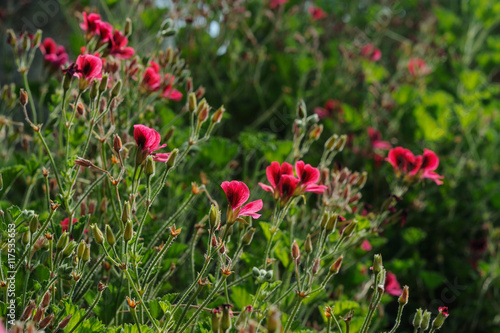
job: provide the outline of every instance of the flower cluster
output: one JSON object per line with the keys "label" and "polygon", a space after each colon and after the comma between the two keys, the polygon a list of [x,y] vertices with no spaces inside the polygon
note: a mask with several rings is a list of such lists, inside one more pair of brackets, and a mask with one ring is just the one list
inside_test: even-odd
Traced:
{"label": "flower cluster", "polygon": [[278,162],[272,162],[271,165],[266,168],[267,179],[271,185],[260,183],[259,184],[263,190],[273,193],[275,200],[281,199],[281,204],[286,204],[291,197],[295,197],[307,192],[311,192],[320,194],[324,192],[327,187],[326,186],[317,184],[320,178],[320,173],[318,169],[306,164],[302,160],[295,163],[295,172],[297,176],[294,176],[293,168],[291,164],[285,162],[280,165]]}
{"label": "flower cluster", "polygon": [[152,92],[159,91],[162,85],[164,86],[162,90],[162,97],[175,101],[180,101],[183,96],[181,92],[173,88],[173,84],[175,80],[175,76],[170,74],[166,74],[163,78],[163,83],[162,80],[162,76],[160,72],[160,65],[152,60],[149,65],[144,72],[141,84],[147,91]]}
{"label": "flower cluster", "polygon": [[57,45],[52,38],[45,38],[40,46],[40,50],[44,56],[45,63],[49,65],[51,68],[56,70],[61,68],[63,66],[68,62],[68,55],[66,52],[65,47],[61,45]]}
{"label": "flower cluster", "polygon": [[165,162],[168,160],[170,153],[156,153],[156,151],[167,146],[167,144],[160,145],[161,137],[159,133],[155,130],[146,126],[137,124],[134,127],[134,138],[138,147],[141,149],[142,155],[142,159],[145,159],[148,155],[152,156],[154,161],[161,162]]}
{"label": "flower cluster", "polygon": [[440,185],[443,184],[441,179],[445,178],[435,172],[439,164],[439,158],[434,152],[428,149],[424,149],[423,155],[416,156],[409,150],[402,147],[397,147],[392,149],[391,149],[386,159],[393,167],[396,173],[397,177],[404,175],[406,179],[411,182],[415,182],[425,178],[433,180],[436,184]]}

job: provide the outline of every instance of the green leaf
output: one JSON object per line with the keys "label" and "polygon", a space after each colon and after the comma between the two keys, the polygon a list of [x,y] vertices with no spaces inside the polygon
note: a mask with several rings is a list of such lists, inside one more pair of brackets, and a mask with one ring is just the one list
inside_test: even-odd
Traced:
{"label": "green leaf", "polygon": [[11,216],[13,220],[14,220],[22,214],[22,213],[21,209],[17,206],[16,205],[12,205],[6,209],[7,211]]}
{"label": "green leaf", "polygon": [[250,293],[245,289],[243,287],[237,286],[232,286],[230,290],[231,294],[231,298],[233,302],[237,309],[242,309],[246,306],[252,303],[252,297]]}
{"label": "green leaf", "polygon": [[411,245],[416,244],[421,241],[427,236],[426,232],[418,228],[414,228],[411,227],[404,229],[402,233],[403,238],[407,244]]}
{"label": "green leaf", "polygon": [[429,271],[422,271],[420,274],[421,277],[426,286],[430,289],[434,289],[441,285],[443,283],[444,283],[445,279],[443,276],[438,273]]}

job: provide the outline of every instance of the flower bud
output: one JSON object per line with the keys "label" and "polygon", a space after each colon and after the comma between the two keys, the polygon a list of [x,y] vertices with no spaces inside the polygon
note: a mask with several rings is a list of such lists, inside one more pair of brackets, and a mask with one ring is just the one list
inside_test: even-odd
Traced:
{"label": "flower bud", "polygon": [[195,93],[197,99],[199,99],[203,97],[205,93],[205,88],[203,86],[199,86]]}
{"label": "flower bud", "polygon": [[41,42],[42,36],[42,30],[38,29],[35,34],[33,40],[33,44],[35,48],[38,48]]}
{"label": "flower bud", "polygon": [[108,80],[109,76],[108,74],[104,74],[101,79],[100,84],[98,88],[98,89],[100,93],[104,92],[107,88]]}
{"label": "flower bud", "polygon": [[231,327],[231,319],[230,308],[233,307],[229,304],[222,303],[222,314],[220,322],[220,328],[222,332],[224,332],[228,331]]}
{"label": "flower bud", "polygon": [[421,319],[420,326],[423,332],[429,328],[430,324],[431,316],[431,312],[430,312],[426,310],[425,311]]}
{"label": "flower bud", "polygon": [[6,31],[7,35],[7,45],[8,43],[11,47],[15,47],[17,43],[17,39],[15,34],[13,30],[11,29],[9,29]]}
{"label": "flower bud", "polygon": [[382,256],[380,254],[376,254],[375,256],[374,254],[373,271],[375,275],[376,275],[383,270]]}
{"label": "flower bud", "polygon": [[116,243],[116,239],[108,223],[106,226],[106,239],[109,245],[112,246]]}
{"label": "flower bud", "polygon": [[339,215],[337,214],[331,214],[326,224],[325,229],[328,233],[330,233],[334,231],[336,227],[337,222],[339,219]]}
{"label": "flower bud", "polygon": [[302,100],[300,100],[297,105],[297,118],[299,119],[303,119],[307,117],[307,109],[304,101]]}
{"label": "flower bud", "polygon": [[43,329],[48,326],[54,317],[54,314],[52,314],[46,317],[41,321],[39,325],[39,329]]}
{"label": "flower bud", "polygon": [[58,327],[57,325],[57,330],[62,330],[67,326],[70,321],[72,317],[72,314],[71,314],[67,316],[59,323]]}
{"label": "flower bud", "polygon": [[99,244],[103,244],[104,240],[104,238],[103,234],[99,228],[98,228],[96,224],[92,224],[91,227],[95,241]]}
{"label": "flower bud", "polygon": [[32,215],[31,220],[30,218],[29,228],[31,233],[35,233],[37,231],[38,225],[38,215]]}
{"label": "flower bud", "polygon": [[300,250],[298,244],[294,241],[291,248],[291,253],[292,257],[294,260],[298,260],[300,256]]}
{"label": "flower bud", "polygon": [[22,106],[25,107],[28,102],[28,96],[27,92],[23,89],[20,89],[19,101]]}
{"label": "flower bud", "polygon": [[311,271],[313,275],[316,275],[319,270],[320,266],[320,260],[319,258],[315,258],[314,262],[313,263]]}
{"label": "flower bud", "polygon": [[337,274],[339,271],[343,261],[343,255],[341,255],[331,266],[329,270],[330,274],[333,275]]}
{"label": "flower bud", "polygon": [[432,324],[432,329],[430,330],[437,330],[441,328],[444,322],[448,316],[448,308],[446,307],[440,307],[439,310],[439,312],[437,316],[434,320]]}
{"label": "flower bud", "polygon": [[193,112],[197,110],[197,102],[195,94],[191,92],[188,96],[188,110],[191,112]]}
{"label": "flower bud", "polygon": [[58,250],[62,250],[67,244],[69,240],[69,236],[67,232],[65,231],[61,236],[58,241],[56,245],[56,249]]}
{"label": "flower bud", "polygon": [[64,91],[68,91],[70,87],[73,76],[68,73],[66,73],[63,78],[63,89]]}
{"label": "flower bud", "polygon": [[308,254],[312,252],[313,250],[311,237],[308,233],[305,243],[304,248],[306,253]]}
{"label": "flower bud", "polygon": [[342,234],[343,237],[348,238],[352,235],[355,230],[357,225],[357,221],[353,221],[348,225],[346,226]]}
{"label": "flower bud", "polygon": [[277,306],[276,305],[272,305],[269,309],[268,313],[267,328],[267,332],[270,333],[274,333],[281,332],[281,315]]}
{"label": "flower bud", "polygon": [[90,245],[86,245],[85,248],[83,256],[83,258],[82,258],[84,262],[88,262],[90,259]]}
{"label": "flower bud", "polygon": [[155,164],[152,156],[150,155],[146,158],[144,172],[147,177],[149,177],[154,176],[155,172]]}
{"label": "flower bud", "polygon": [[98,89],[98,81],[96,80],[94,80],[91,85],[90,92],[89,94],[91,99],[93,100],[97,97]]}
{"label": "flower bud", "polygon": [[225,111],[225,110],[224,106],[221,106],[214,114],[212,117],[212,123],[216,124],[220,122]]}
{"label": "flower bud", "polygon": [[220,311],[218,307],[216,307],[211,311],[212,317],[211,316],[212,331],[215,333],[219,333],[220,325]]}
{"label": "flower bud", "polygon": [[186,91],[190,93],[191,91],[192,93],[193,85],[193,81],[191,77],[188,77],[186,80]]}
{"label": "flower bud", "polygon": [[330,217],[330,213],[329,212],[325,212],[325,213],[322,218],[320,225],[321,229],[325,229]]}
{"label": "flower bud", "polygon": [[65,255],[66,257],[72,254],[74,249],[75,249],[77,245],[75,241],[70,241],[63,250],[62,252],[64,257]]}
{"label": "flower bud", "polygon": [[94,200],[92,200],[89,202],[88,209],[88,213],[91,215],[95,213],[96,203]]}
{"label": "flower bud", "polygon": [[339,152],[341,152],[344,148],[347,141],[347,135],[343,135],[339,137],[339,138],[335,144],[334,149],[335,150]]}
{"label": "flower bud", "polygon": [[131,220],[127,221],[124,232],[124,240],[128,242],[129,241],[132,239],[133,233],[133,228]]}
{"label": "flower bud", "polygon": [[27,33],[24,33],[26,34],[23,34],[21,42],[22,43],[22,47],[25,52],[28,52],[30,50],[31,46],[31,40],[29,36],[31,34]]}
{"label": "flower bud", "polygon": [[400,305],[406,305],[408,303],[409,293],[409,288],[408,286],[404,286],[403,291],[398,300]]}
{"label": "flower bud", "polygon": [[28,245],[30,241],[31,234],[29,230],[24,233],[23,232],[22,241],[23,245]]}
{"label": "flower bud", "polygon": [[355,187],[356,186],[359,188],[363,188],[367,180],[367,173],[368,172],[364,171],[362,173],[355,183]]}
{"label": "flower bud", "polygon": [[264,279],[267,281],[271,281],[273,277],[273,272],[274,271],[270,270],[269,271],[268,270],[264,276]]}
{"label": "flower bud", "polygon": [[93,166],[93,163],[90,161],[86,159],[81,158],[77,158],[74,160],[74,164],[80,166],[87,168]]}
{"label": "flower bud", "polygon": [[83,258],[86,246],[84,241],[82,240],[79,244],[77,250],[77,255],[79,259],[81,259]]}
{"label": "flower bud", "polygon": [[128,201],[125,201],[123,207],[123,209],[122,213],[121,220],[124,224],[128,221],[130,220],[131,216],[131,210],[130,205]]}
{"label": "flower bud", "polygon": [[132,33],[132,22],[130,18],[126,18],[125,24],[124,31],[125,36],[129,37]]}
{"label": "flower bud", "polygon": [[176,158],[178,154],[179,150],[176,148],[173,150],[172,150],[168,158],[166,163],[168,168],[170,168],[174,166],[176,161]]}
{"label": "flower bud", "polygon": [[167,132],[165,136],[164,137],[164,142],[168,142],[172,137],[174,133],[176,128],[174,127],[176,126],[172,126]]}
{"label": "flower bud", "polygon": [[120,80],[118,80],[114,86],[111,92],[111,97],[115,97],[119,95],[121,90],[122,85],[122,81]]}
{"label": "flower bud", "polygon": [[30,300],[29,304],[27,306],[23,312],[23,313],[20,319],[22,321],[26,321],[31,315],[33,311],[36,307],[36,304],[34,300]]}
{"label": "flower bud", "polygon": [[420,309],[417,309],[413,320],[413,327],[417,329],[421,327],[422,317],[422,309],[418,308]]}
{"label": "flower bud", "polygon": [[257,267],[253,267],[252,269],[252,273],[254,276],[255,277],[260,277],[261,274],[259,269]]}
{"label": "flower bud", "polygon": [[36,323],[40,322],[44,314],[45,310],[44,308],[38,307],[33,317],[33,322]]}
{"label": "flower bud", "polygon": [[243,236],[242,241],[243,245],[248,246],[252,242],[254,234],[256,229],[255,228],[251,228],[247,230],[247,231]]}
{"label": "flower bud", "polygon": [[51,295],[49,291],[48,291],[43,295],[41,303],[41,307],[46,308],[50,303],[50,301]]}
{"label": "flower bud", "polygon": [[120,154],[121,148],[122,150],[122,141],[119,135],[115,134],[113,137],[113,148],[117,154]]}
{"label": "flower bud", "polygon": [[325,143],[325,149],[329,151],[333,150],[334,147],[339,137],[337,134],[333,134]]}

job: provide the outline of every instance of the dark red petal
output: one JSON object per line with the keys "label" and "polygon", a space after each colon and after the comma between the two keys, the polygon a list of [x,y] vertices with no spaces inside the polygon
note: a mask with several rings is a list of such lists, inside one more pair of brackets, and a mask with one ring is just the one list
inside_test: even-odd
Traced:
{"label": "dark red petal", "polygon": [[254,218],[258,218],[262,215],[256,213],[261,210],[263,206],[263,201],[260,199],[249,203],[241,208],[238,215],[241,216],[250,216]]}
{"label": "dark red petal", "polygon": [[229,182],[225,180],[221,185],[221,186],[225,193],[227,198],[228,202],[233,210],[234,210],[240,207],[248,200],[249,196],[249,190],[246,184],[242,182],[238,181],[233,181]]}

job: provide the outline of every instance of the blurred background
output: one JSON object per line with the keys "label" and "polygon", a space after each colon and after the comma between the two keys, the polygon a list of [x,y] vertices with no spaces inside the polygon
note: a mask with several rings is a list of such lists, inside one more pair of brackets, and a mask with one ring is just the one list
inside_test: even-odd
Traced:
{"label": "blurred background", "polygon": [[[412,188],[399,206],[407,209],[407,217],[383,233],[366,258],[381,252],[389,270],[395,273],[399,282],[410,286],[411,296],[407,315],[420,306],[436,313],[438,307],[448,306],[450,314],[443,332],[493,332],[500,327],[500,264],[499,243],[500,179],[499,175],[500,81],[500,2],[481,0],[459,1],[372,1],[368,0],[336,1],[255,0],[241,1],[149,1],[105,0],[95,1],[5,0],[0,3],[0,86],[14,82],[18,91],[22,81],[5,38],[6,28],[34,33],[38,29],[66,48],[71,63],[80,53],[85,40],[78,25],[82,11],[98,12],[114,26],[123,28],[127,16],[133,20],[134,28],[129,44],[137,49],[152,50],[169,46],[180,48],[197,86],[203,86],[210,105],[225,105],[228,115],[217,135],[193,162],[203,166],[206,173],[230,165],[240,179],[263,179],[263,168],[272,160],[283,160],[291,147],[292,130],[297,101],[304,99],[310,114],[316,113],[321,120],[324,139],[334,133],[349,135],[346,149],[336,160],[354,170],[368,170],[370,178],[363,192],[365,201],[378,205],[391,193],[387,181],[393,174],[392,167],[384,161],[388,149],[375,143],[386,140],[392,147],[403,146],[419,154],[426,148],[435,151],[440,158],[439,173],[445,176],[443,186],[421,186]],[[50,98],[50,91],[60,84],[61,73],[50,73],[41,56],[36,58],[30,74],[33,94],[40,104]],[[173,19],[176,34],[158,45],[156,36],[166,18]],[[353,265],[348,273],[353,287],[363,279],[363,265]],[[319,161],[323,145],[312,146],[306,162],[316,165]],[[9,104],[3,88],[2,111],[14,113],[20,110]],[[396,315],[397,302],[386,302],[387,312]],[[409,314],[402,326],[402,332],[412,331]],[[169,107],[173,113],[182,111],[182,102]],[[208,174],[217,180],[223,171]]]}

